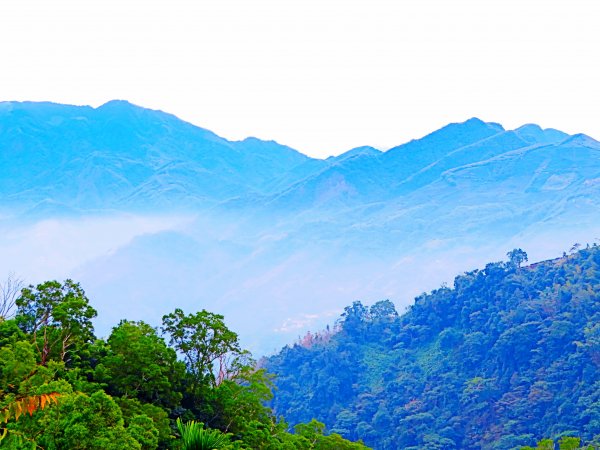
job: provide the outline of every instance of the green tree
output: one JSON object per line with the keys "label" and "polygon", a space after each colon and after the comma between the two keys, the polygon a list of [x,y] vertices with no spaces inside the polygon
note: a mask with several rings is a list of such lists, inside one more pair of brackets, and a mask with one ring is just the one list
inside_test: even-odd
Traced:
{"label": "green tree", "polygon": [[309,423],[299,424],[294,427],[296,434],[306,439],[310,445],[309,449],[322,450],[369,450],[362,442],[352,442],[342,438],[339,434],[333,433],[329,435],[325,435],[325,425],[317,420],[313,419]]}
{"label": "green tree", "polygon": [[45,366],[50,358],[68,362],[73,362],[69,355],[76,347],[79,354],[94,338],[94,330],[91,320],[97,315],[96,310],[91,307],[83,289],[71,280],[66,280],[62,285],[56,281],[51,281],[22,289],[20,297],[16,300],[17,308],[16,320],[23,331],[31,336],[34,345],[38,352],[41,364]]}
{"label": "green tree", "polygon": [[224,380],[213,392],[214,399],[213,403],[214,407],[212,420],[208,425],[214,428],[219,428],[226,432],[239,433],[244,433],[249,423],[255,421],[271,425],[273,421],[272,411],[264,404],[272,398],[271,384],[271,377],[263,370],[255,370],[247,368],[234,380]]}
{"label": "green tree", "polygon": [[[81,393],[74,393],[62,398],[58,408],[54,408],[51,414],[46,414],[41,422],[43,433],[38,440],[41,446],[49,450],[62,448],[67,449],[96,450],[142,449],[141,445],[125,428],[121,410],[111,397],[100,391],[88,396]],[[152,427],[149,423],[145,425]]]}
{"label": "green tree", "polygon": [[559,441],[559,449],[562,450],[576,450],[580,448],[581,439],[576,437],[572,437],[564,436],[566,437],[562,437]]}
{"label": "green tree", "polygon": [[181,385],[185,372],[185,367],[183,363],[177,361],[177,356],[174,350],[167,347],[164,341],[156,332],[154,328],[143,322],[134,322],[123,320],[118,326],[114,328],[107,342],[106,353],[100,360],[94,371],[94,379],[99,382],[106,383],[108,391],[113,395],[136,398],[145,403],[151,403],[168,408],[175,408],[181,400]]}
{"label": "green tree", "polygon": [[[122,412],[126,427],[129,429],[133,426],[139,426],[139,420],[135,417],[142,416],[147,417],[151,419],[154,427],[158,430],[158,448],[163,449],[167,449],[172,447],[173,437],[173,432],[169,418],[168,413],[162,408],[149,403],[141,403],[138,399],[132,398],[114,398]],[[139,440],[133,432],[130,433]]]}
{"label": "green tree", "polygon": [[130,419],[127,428],[128,433],[140,444],[142,450],[152,450],[157,448],[159,443],[159,431],[156,427],[152,419],[145,415],[137,415]]}
{"label": "green tree", "polygon": [[218,386],[224,379],[233,378],[241,372],[250,362],[250,356],[248,352],[241,349],[236,333],[228,329],[224,322],[224,316],[203,310],[194,314],[185,315],[181,309],[177,309],[172,313],[164,316],[162,330],[170,337],[170,344],[183,355],[189,372],[197,382],[201,384],[205,382],[212,386]]}
{"label": "green tree", "polygon": [[[36,443],[37,447],[47,450],[60,450],[64,449],[83,450],[140,450],[144,448],[148,450],[154,450],[156,446],[150,446],[142,447],[141,443],[134,438],[134,434],[139,436],[140,430],[134,427],[131,432],[125,428],[121,411],[112,398],[102,391],[98,391],[90,396],[82,393],[73,392],[65,381],[59,383],[53,382],[48,384],[47,389],[57,389],[61,391],[58,404],[48,409],[42,414],[27,415],[12,425],[13,435],[9,434],[7,439],[2,443],[4,448],[12,450],[23,450],[23,440]],[[147,436],[158,433],[152,425],[151,421],[145,420],[144,425],[147,429],[143,434],[143,441],[146,445],[150,442]]]}
{"label": "green tree", "polygon": [[372,305],[369,310],[369,314],[372,319],[382,319],[386,318],[390,319],[397,318],[398,314],[394,305],[391,301],[386,299],[386,300],[379,301]]}
{"label": "green tree", "polygon": [[528,261],[528,257],[526,252],[519,248],[511,250],[507,254],[508,259],[509,257],[509,262],[513,267],[520,268],[522,263]]}

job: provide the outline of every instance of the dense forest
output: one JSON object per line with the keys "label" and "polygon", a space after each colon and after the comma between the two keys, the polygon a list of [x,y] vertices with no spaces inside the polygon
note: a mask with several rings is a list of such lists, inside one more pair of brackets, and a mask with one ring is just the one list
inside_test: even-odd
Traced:
{"label": "dense forest", "polygon": [[367,449],[364,445],[347,441],[338,434],[326,434],[323,424],[313,420],[295,426],[293,434],[284,420],[276,417],[265,404],[271,397],[271,377],[263,370],[257,370],[248,352],[240,348],[237,335],[226,327],[222,316],[204,310],[194,314],[186,314],[178,309],[164,317],[160,329],[143,322],[121,321],[106,340],[95,338],[92,319],[97,315],[80,285],[70,280],[61,283],[52,281],[24,288],[13,277],[1,286],[0,309],[0,447],[8,449],[93,449],[101,450],[156,449],[343,449],[354,450]]}
{"label": "dense forest", "polygon": [[278,375],[272,407],[294,424],[315,418],[349,439],[360,439],[375,449],[509,449],[530,446],[552,449],[562,439],[562,448],[576,448],[575,441],[565,436],[577,436],[588,445],[598,445],[600,438],[600,248],[596,245],[581,249],[576,245],[567,256],[526,266],[527,255],[520,248],[508,253],[509,261],[493,263],[456,277],[452,288],[444,286],[428,294],[421,294],[403,315],[399,315],[390,301],[381,301],[369,307],[358,301],[347,307],[334,329],[306,336],[296,344],[263,361],[261,366]]}

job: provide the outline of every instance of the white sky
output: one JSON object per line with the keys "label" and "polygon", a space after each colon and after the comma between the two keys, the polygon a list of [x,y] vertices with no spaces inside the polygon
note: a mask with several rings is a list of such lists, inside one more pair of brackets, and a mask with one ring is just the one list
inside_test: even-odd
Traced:
{"label": "white sky", "polygon": [[115,97],[169,112],[232,140],[251,135],[284,143],[306,153],[319,156],[339,153],[362,144],[387,148],[421,136],[449,122],[462,121],[474,116],[512,128],[530,122],[572,133],[583,132],[600,139],[600,0],[359,0],[38,0],[0,0],[0,100],[47,100],[64,103],[99,105]]}

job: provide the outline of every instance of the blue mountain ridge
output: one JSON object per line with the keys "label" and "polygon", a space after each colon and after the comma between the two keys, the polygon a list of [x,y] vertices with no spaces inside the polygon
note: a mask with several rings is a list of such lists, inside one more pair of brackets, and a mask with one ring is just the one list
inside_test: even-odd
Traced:
{"label": "blue mountain ridge", "polygon": [[0,109],[0,169],[4,175],[0,180],[0,192],[4,204],[34,207],[39,203],[50,200],[72,208],[86,210],[152,208],[199,205],[253,192],[268,193],[278,174],[286,173],[312,159],[278,143],[249,139],[232,143],[209,131],[192,125],[163,112],[144,109],[123,101],[111,101],[97,108],[65,106],[47,103],[4,103]]}
{"label": "blue mountain ridge", "polygon": [[0,108],[0,246],[5,256],[0,273],[15,271],[32,283],[52,277],[70,277],[80,280],[101,311],[97,326],[102,334],[123,317],[158,323],[162,315],[177,306],[189,311],[205,308],[224,314],[250,348],[262,354],[290,341],[305,330],[323,325],[354,299],[374,301],[389,297],[400,306],[409,304],[417,293],[436,287],[458,272],[503,256],[510,248],[523,247],[537,260],[567,249],[575,240],[592,241],[600,231],[600,143],[585,135],[570,135],[529,123],[512,131],[476,118],[448,125],[428,135],[383,152],[371,147],[360,147],[327,159],[311,158],[276,142],[251,138],[233,142],[163,112],[142,108],[123,101],[112,101],[97,108],[28,102],[2,102]]}

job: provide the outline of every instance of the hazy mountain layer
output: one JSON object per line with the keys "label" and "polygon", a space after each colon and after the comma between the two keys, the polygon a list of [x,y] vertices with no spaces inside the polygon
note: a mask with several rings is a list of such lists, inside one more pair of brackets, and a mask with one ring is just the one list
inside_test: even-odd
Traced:
{"label": "hazy mountain layer", "polygon": [[16,272],[31,282],[70,276],[80,281],[98,302],[100,331],[124,316],[154,321],[175,306],[192,311],[204,307],[225,314],[232,327],[240,331],[245,344],[260,352],[271,351],[309,329],[326,324],[352,299],[373,301],[388,297],[400,305],[408,305],[415,294],[451,279],[454,273],[503,256],[509,248],[524,247],[534,259],[542,259],[568,248],[575,241],[591,242],[599,235],[600,143],[584,135],[571,136],[529,124],[513,131],[476,119],[449,125],[424,137],[383,152],[364,146],[325,160],[313,159],[282,145],[253,138],[234,143],[163,112],[144,109],[119,100],[95,108],[39,103],[0,103],[0,245],[3,255],[0,273]]}
{"label": "hazy mountain layer", "polygon": [[[0,169],[3,174],[0,183],[3,205],[13,205],[21,210],[27,205],[35,211],[47,204],[55,205],[56,212],[60,212],[59,204],[67,210],[77,209],[82,212],[118,209],[122,211],[191,208],[254,193],[271,193],[279,177],[312,160],[286,146],[250,138],[240,142],[230,142],[209,131],[194,126],[166,113],[140,108],[123,101],[112,101],[98,108],[66,106],[47,103],[3,103],[0,109]],[[299,170],[297,175],[300,179],[307,169]]]}

